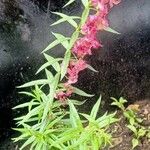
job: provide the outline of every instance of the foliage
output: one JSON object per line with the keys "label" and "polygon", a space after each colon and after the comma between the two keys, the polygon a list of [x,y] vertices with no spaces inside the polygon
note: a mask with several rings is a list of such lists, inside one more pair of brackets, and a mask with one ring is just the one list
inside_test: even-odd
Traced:
{"label": "foliage", "polygon": [[[68,22],[75,29],[70,38],[58,33],[52,33],[56,39],[45,48],[42,53],[47,61],[40,67],[36,73],[43,72],[45,71],[45,78],[29,82],[17,88],[32,88],[31,92],[22,91],[21,94],[27,95],[30,99],[26,102],[17,106],[12,109],[20,109],[27,108],[27,113],[16,119],[18,127],[13,129],[20,132],[20,136],[13,139],[15,142],[23,140],[24,142],[20,149],[21,150],[28,146],[30,150],[45,150],[49,149],[56,150],[98,150],[111,143],[111,135],[106,131],[109,125],[117,121],[115,117],[115,113],[111,114],[106,113],[100,117],[96,117],[100,106],[101,96],[91,111],[90,115],[78,112],[75,106],[84,103],[77,100],[72,100],[71,97],[72,93],[86,97],[92,97],[93,95],[85,92],[71,85],[77,82],[80,71],[81,71],[87,68],[93,71],[98,72],[84,60],[84,57],[92,54],[92,48],[98,48],[102,46],[96,38],[96,34],[100,29],[119,34],[109,27],[107,19],[108,11],[114,4],[109,2],[103,2],[104,9],[100,8],[99,1],[87,0],[81,0],[84,7],[84,9],[81,17],[75,16],[69,16],[63,13],[53,12],[54,14],[59,16],[61,18],[51,25],[57,25],[63,22]],[[63,58],[55,58],[45,53],[52,49],[60,43],[66,50]],[[91,10],[95,10],[95,15],[89,15]],[[71,0],[65,5],[65,7],[75,1]],[[75,22],[78,18],[79,23]],[[69,107],[69,110],[66,108]]]}
{"label": "foliage", "polygon": [[[99,109],[101,96],[91,111],[90,115],[82,113],[78,113],[74,105],[74,101],[68,100],[67,104],[69,105],[69,112],[65,109],[60,107],[61,103],[57,101],[53,102],[51,109],[46,119],[45,117],[42,123],[41,113],[40,109],[45,109],[43,108],[39,108],[40,105],[38,99],[38,94],[33,96],[36,97],[32,101],[18,106],[13,109],[19,109],[27,106],[29,111],[27,115],[17,118],[16,119],[21,127],[13,129],[22,133],[20,136],[14,139],[15,142],[22,140],[25,140],[25,142],[20,149],[22,149],[28,146],[32,149],[42,150],[51,149],[58,149],[62,150],[64,149],[68,150],[72,149],[79,150],[77,149],[84,150],[89,150],[92,148],[96,150],[99,150],[99,148],[102,148],[111,143],[111,134],[107,133],[107,129],[109,125],[119,120],[115,118],[115,113],[111,114],[106,113],[100,117],[96,117]],[[40,99],[46,100],[44,93],[40,93]],[[36,106],[35,108],[31,110],[31,106]],[[42,92],[41,90],[38,92]]]}
{"label": "foliage", "polygon": [[114,105],[121,109],[123,112],[123,114],[127,121],[127,125],[126,125],[129,130],[131,130],[133,134],[132,145],[132,149],[135,149],[139,144],[141,138],[147,136],[149,138],[148,136],[150,131],[149,129],[147,129],[143,126],[141,124],[143,120],[137,116],[137,114],[135,110],[129,108],[125,108],[124,104],[128,101],[126,100],[125,99],[121,97],[119,100],[118,100],[114,98],[111,99],[114,101],[111,105]]}

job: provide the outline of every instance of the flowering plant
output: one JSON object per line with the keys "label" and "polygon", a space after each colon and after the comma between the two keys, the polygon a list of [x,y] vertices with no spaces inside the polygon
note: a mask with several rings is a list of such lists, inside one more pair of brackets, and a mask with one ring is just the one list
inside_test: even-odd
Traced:
{"label": "flowering plant", "polygon": [[[66,37],[58,33],[51,33],[55,36],[56,40],[51,43],[48,47],[43,50],[43,53],[47,61],[47,62],[38,69],[37,74],[42,71],[45,71],[46,79],[42,79],[28,82],[18,88],[25,88],[34,87],[31,93],[24,91],[19,93],[28,95],[31,98],[30,101],[15,107],[14,109],[21,109],[25,107],[28,108],[28,113],[20,117],[16,118],[19,127],[14,129],[22,133],[20,136],[13,139],[16,141],[24,140],[25,142],[20,149],[22,149],[29,145],[31,150],[33,149],[40,150],[52,149],[69,150],[73,149],[88,150],[92,149],[97,150],[110,143],[111,135],[106,132],[107,126],[118,120],[114,118],[115,114],[106,115],[107,113],[97,119],[97,114],[101,97],[94,106],[90,114],[90,115],[78,113],[74,105],[80,105],[84,103],[76,100],[71,100],[72,93],[87,97],[92,97],[93,95],[87,93],[73,86],[78,80],[79,73],[87,68],[96,71],[93,67],[89,65],[85,59],[85,56],[92,55],[92,50],[102,47],[101,42],[96,37],[97,32],[103,30],[109,31],[114,33],[118,33],[109,27],[107,16],[112,7],[120,2],[119,0],[82,0],[82,4],[84,5],[84,10],[81,17],[75,16],[68,16],[62,13],[52,12],[62,18],[51,25],[55,25],[67,21],[75,28],[75,30],[71,37]],[[63,58],[55,58],[45,53],[60,43],[66,50]],[[65,7],[72,3],[75,0],[70,0],[65,6]],[[51,66],[55,71],[54,73],[47,68]],[[63,105],[69,105],[69,110],[65,109]],[[76,23],[76,19],[80,20],[79,24]],[[94,11],[94,15],[89,13]]]}

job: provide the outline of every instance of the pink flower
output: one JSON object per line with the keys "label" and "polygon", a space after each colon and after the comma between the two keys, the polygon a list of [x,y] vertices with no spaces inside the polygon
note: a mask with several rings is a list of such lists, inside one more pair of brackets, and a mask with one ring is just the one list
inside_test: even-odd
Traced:
{"label": "pink flower", "polygon": [[106,5],[109,1],[110,0],[91,0],[91,2],[92,6],[93,6],[101,11],[103,11],[104,10]]}
{"label": "pink flower", "polygon": [[67,98],[66,93],[62,91],[61,91],[57,93],[56,92],[55,97],[57,99],[63,101]]}
{"label": "pink flower", "polygon": [[78,80],[78,76],[79,72],[85,69],[86,67],[87,69],[87,65],[84,60],[80,59],[79,60],[75,62],[73,61],[70,62],[67,72],[68,76],[68,79],[67,84],[73,84],[77,82]]}
{"label": "pink flower", "polygon": [[92,48],[96,48],[95,49],[101,46],[101,45],[93,36],[89,37],[91,36],[84,36],[84,37],[79,39],[75,44],[72,50],[72,52],[76,54],[80,59],[80,57],[82,58],[86,55],[90,55],[92,54],[91,51]]}
{"label": "pink flower", "polygon": [[106,5],[110,7],[111,8],[115,5],[119,4],[121,1],[122,0],[91,0],[92,5],[97,8],[103,11],[104,6],[106,6]]}
{"label": "pink flower", "polygon": [[92,36],[94,37],[96,35],[97,29],[97,24],[98,16],[94,15],[90,15],[88,19],[85,24],[85,25],[82,26],[81,30],[83,34],[93,35]]}
{"label": "pink flower", "polygon": [[118,5],[121,1],[122,0],[110,0],[109,3],[111,9],[114,5]]}
{"label": "pink flower", "polygon": [[70,86],[65,87],[67,88],[66,91],[60,91],[55,94],[55,98],[61,101],[65,101],[68,97],[70,97],[73,92],[73,88]]}
{"label": "pink flower", "polygon": [[85,25],[82,26],[81,30],[83,34],[87,34],[91,36],[95,37],[98,30],[103,30],[105,28],[109,26],[108,22],[106,18],[106,16],[108,13],[108,11],[106,7],[103,11],[100,11],[98,12],[94,15],[90,15],[85,24]]}

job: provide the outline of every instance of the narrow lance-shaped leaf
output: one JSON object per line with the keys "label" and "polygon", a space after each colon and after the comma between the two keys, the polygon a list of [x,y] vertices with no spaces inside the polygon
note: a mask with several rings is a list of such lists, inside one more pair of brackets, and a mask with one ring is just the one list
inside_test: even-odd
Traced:
{"label": "narrow lance-shaped leaf", "polygon": [[101,100],[101,95],[98,100],[94,106],[93,107],[90,115],[94,120],[96,117],[100,106]]}
{"label": "narrow lance-shaped leaf", "polygon": [[[51,49],[61,43],[65,43],[69,42],[68,41],[70,38],[62,36],[63,35],[59,34],[61,37],[60,39],[60,37],[58,38],[57,39],[58,36],[57,34],[57,36],[57,37],[55,36],[56,35],[54,32],[53,35],[57,38],[55,41],[54,41],[47,46],[42,52],[43,53]],[[67,42],[66,42],[66,41],[67,41]]]}
{"label": "narrow lance-shaped leaf", "polygon": [[88,17],[90,11],[89,8],[85,8],[85,9],[82,14],[82,15],[81,19],[82,17],[81,21],[81,25],[82,27],[85,23]]}
{"label": "narrow lance-shaped leaf", "polygon": [[31,137],[24,143],[20,149],[21,150],[25,148],[27,146],[33,142],[34,142],[35,138],[33,135],[32,137]]}
{"label": "narrow lance-shaped leaf", "polygon": [[[45,72],[48,80],[51,82],[53,81],[54,77],[53,75],[49,70],[45,69]],[[50,85],[49,83],[49,87],[50,89]]]}
{"label": "narrow lance-shaped leaf", "polygon": [[51,49],[56,46],[61,42],[59,41],[56,39],[56,40],[49,44],[42,52],[43,53]]}
{"label": "narrow lance-shaped leaf", "polygon": [[32,143],[30,147],[30,150],[35,150],[35,147],[37,143],[37,141],[36,141],[32,142]]}
{"label": "narrow lance-shaped leaf", "polygon": [[[52,64],[53,68],[58,72],[60,71],[60,66],[58,62],[64,59],[62,58],[53,58],[52,56],[45,54],[44,55],[48,62]],[[54,63],[53,64],[53,62],[54,62]]]}
{"label": "narrow lance-shaped leaf", "polygon": [[30,92],[22,91],[23,92],[19,92],[19,94],[23,94],[26,95],[30,97],[36,98],[36,96]]}
{"label": "narrow lance-shaped leaf", "polygon": [[77,147],[78,145],[82,144],[86,141],[88,140],[86,139],[89,139],[93,133],[94,132],[94,128],[89,128],[88,130],[84,130],[83,133],[82,131],[80,136],[75,143],[68,147],[68,149],[73,149]]}
{"label": "narrow lance-shaped leaf", "polygon": [[44,150],[42,148],[44,144],[44,142],[38,142],[35,148],[35,150]]}
{"label": "narrow lance-shaped leaf", "polygon": [[105,28],[104,29],[104,30],[115,34],[120,34],[120,33],[109,27]]}
{"label": "narrow lance-shaped leaf", "polygon": [[29,82],[17,87],[18,88],[24,88],[33,86],[38,85],[42,85],[51,83],[46,79],[39,79],[41,80],[37,80]]}
{"label": "narrow lance-shaped leaf", "polygon": [[52,12],[52,13],[57,15],[61,17],[62,17],[62,18],[50,25],[53,26],[59,24],[66,21],[70,23],[70,24],[76,28],[77,27],[77,23],[73,20],[76,19],[80,19],[80,17],[76,16],[69,16],[59,12]]}
{"label": "narrow lance-shaped leaf", "polygon": [[75,105],[79,105],[79,106],[84,104],[86,101],[87,100],[81,101],[76,100],[72,99],[68,99]]}
{"label": "narrow lance-shaped leaf", "polygon": [[11,109],[17,109],[22,108],[29,107],[30,104],[35,105],[39,105],[40,103],[39,102],[35,102],[31,101],[31,102],[24,103],[17,106]]}
{"label": "narrow lance-shaped leaf", "polygon": [[71,38],[65,37],[61,34],[52,32],[52,33],[57,39],[64,47],[66,50],[68,47],[68,43],[69,45],[68,39],[69,39]]}
{"label": "narrow lance-shaped leaf", "polygon": [[20,125],[28,121],[28,119],[29,119],[34,116],[37,115],[38,115],[39,112],[43,109],[43,105],[40,105],[36,107],[29,112],[28,113],[28,114],[24,116],[23,120],[17,123]]}
{"label": "narrow lance-shaped leaf", "polygon": [[69,47],[70,45],[69,49],[71,49],[78,38],[79,34],[79,31],[77,29],[72,35],[70,40],[70,44]]}
{"label": "narrow lance-shaped leaf", "polygon": [[77,28],[78,26],[76,22],[72,19],[68,19],[67,21],[74,27]]}
{"label": "narrow lance-shaped leaf", "polygon": [[117,114],[115,113],[111,114],[110,114],[102,118],[104,119],[101,119],[101,117],[96,120],[99,124],[99,127],[102,128],[106,127],[111,124],[118,121],[120,119],[116,119],[114,116]]}
{"label": "narrow lance-shaped leaf", "polygon": [[87,65],[87,68],[91,70],[92,70],[92,71],[97,73],[98,71],[94,69],[91,65]]}
{"label": "narrow lance-shaped leaf", "polygon": [[45,118],[46,118],[49,111],[50,109],[51,111],[51,107],[53,102],[56,89],[59,81],[60,73],[57,73],[54,78],[53,82],[51,83],[50,90],[50,94],[48,96],[48,100],[46,104],[45,102],[45,106],[42,118],[42,120],[43,122]]}
{"label": "narrow lance-shaped leaf", "polygon": [[81,0],[83,5],[84,5],[85,8],[88,8],[89,4],[89,0]]}
{"label": "narrow lance-shaped leaf", "polygon": [[73,125],[71,126],[75,128],[78,127],[82,128],[82,123],[77,111],[75,107],[71,101],[69,101],[70,115],[70,121],[72,122],[69,122]]}
{"label": "narrow lance-shaped leaf", "polygon": [[63,13],[57,12],[52,12],[52,13],[57,15],[63,18],[70,19],[80,19],[80,17],[78,16],[69,16]]}
{"label": "narrow lance-shaped leaf", "polygon": [[67,72],[67,70],[69,63],[71,55],[71,51],[69,50],[67,51],[66,52],[64,58],[64,59],[61,65],[62,65],[61,68],[61,81],[63,79]]}
{"label": "narrow lance-shaped leaf", "polygon": [[[61,61],[63,59],[59,58],[57,59],[55,59],[51,61],[49,61],[44,64],[37,70],[36,74],[40,73],[41,71],[52,65],[54,69],[58,72],[60,71],[60,67],[58,61]],[[57,64],[56,65],[56,63],[57,63]]]}
{"label": "narrow lance-shaped leaf", "polygon": [[66,21],[66,18],[62,18],[58,20],[52,24],[50,25],[53,26],[54,26],[58,24],[62,23]]}
{"label": "narrow lance-shaped leaf", "polygon": [[75,22],[73,18],[77,18],[76,19],[79,17],[72,17],[70,16],[69,18],[69,16],[65,18],[62,18],[50,25],[53,26],[67,21],[68,22],[74,27],[77,28],[78,26],[76,22]]}
{"label": "narrow lance-shaped leaf", "polygon": [[80,88],[73,87],[73,93],[86,97],[93,97],[94,95],[89,94],[79,89]]}
{"label": "narrow lance-shaped leaf", "polygon": [[76,0],[69,0],[63,7],[63,8],[66,7],[74,2]]}

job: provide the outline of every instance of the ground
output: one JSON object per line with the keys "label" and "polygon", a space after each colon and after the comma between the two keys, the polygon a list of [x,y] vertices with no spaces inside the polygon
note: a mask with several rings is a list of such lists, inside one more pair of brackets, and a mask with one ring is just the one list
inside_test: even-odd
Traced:
{"label": "ground", "polygon": [[[121,112],[120,113],[119,111],[118,116],[121,120],[117,123],[115,124],[111,127],[111,131],[113,131],[113,140],[112,144],[114,144],[107,150],[131,150],[132,148],[132,142],[131,142],[133,138],[133,132],[126,127],[128,123],[127,122],[125,118],[123,116]],[[144,121],[141,124],[141,125],[150,130],[150,100],[142,100],[144,101],[140,101],[128,106],[128,107],[132,109],[136,109],[138,117],[142,119]],[[150,139],[149,139],[146,137],[142,137],[139,141],[140,145],[135,148],[135,150],[150,150]]]}

